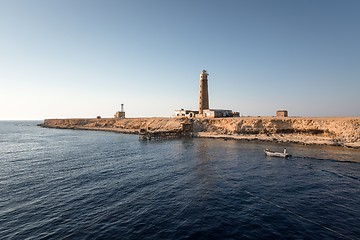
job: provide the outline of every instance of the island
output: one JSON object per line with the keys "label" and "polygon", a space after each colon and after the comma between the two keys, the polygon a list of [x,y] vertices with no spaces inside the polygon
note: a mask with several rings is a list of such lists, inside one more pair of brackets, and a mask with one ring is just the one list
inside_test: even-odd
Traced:
{"label": "island", "polygon": [[49,128],[109,131],[123,133],[140,134],[151,140],[151,136],[160,138],[185,136],[190,137],[198,137],[230,139],[280,142],[306,144],[312,144],[341,146],[355,148],[360,148],[360,117],[238,117],[216,118],[188,118],[184,117],[162,118],[153,117],[155,118],[90,118],[86,119],[82,118],[64,119],[45,119],[41,126]]}

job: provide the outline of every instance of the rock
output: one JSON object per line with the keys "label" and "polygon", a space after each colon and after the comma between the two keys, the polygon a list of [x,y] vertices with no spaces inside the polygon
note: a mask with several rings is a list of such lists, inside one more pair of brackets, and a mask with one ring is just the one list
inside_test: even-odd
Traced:
{"label": "rock", "polygon": [[[205,137],[223,136],[238,139],[243,139],[252,140],[256,139],[268,141],[296,142],[306,144],[316,144],[339,145],[356,148],[360,146],[360,117],[344,118],[296,118],[256,117],[239,117],[237,118],[205,118],[193,119],[192,124],[194,136],[201,136],[198,133],[206,132],[208,135],[201,135]],[[97,130],[113,131],[127,133],[139,133],[141,129],[156,131],[182,131],[182,123],[187,119],[177,118],[127,118],[121,119],[107,118],[95,119],[46,119],[42,125],[43,127],[60,128]]]}

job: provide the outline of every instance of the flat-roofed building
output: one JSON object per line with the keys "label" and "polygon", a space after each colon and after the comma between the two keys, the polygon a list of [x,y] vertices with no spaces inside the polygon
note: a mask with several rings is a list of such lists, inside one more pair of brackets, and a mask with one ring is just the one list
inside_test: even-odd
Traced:
{"label": "flat-roofed building", "polygon": [[233,112],[232,110],[218,109],[204,109],[203,112],[203,117],[217,118],[220,117],[239,117],[239,113],[237,112]]}
{"label": "flat-roofed building", "polygon": [[181,109],[179,110],[175,110],[175,117],[185,117],[192,118],[196,116],[199,112],[198,111],[188,110]]}
{"label": "flat-roofed building", "polygon": [[277,110],[276,115],[278,117],[288,117],[288,111],[286,110]]}

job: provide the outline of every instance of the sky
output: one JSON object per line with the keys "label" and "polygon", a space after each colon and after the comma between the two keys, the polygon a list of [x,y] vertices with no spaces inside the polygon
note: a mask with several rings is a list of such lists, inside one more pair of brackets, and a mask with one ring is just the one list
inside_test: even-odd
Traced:
{"label": "sky", "polygon": [[176,109],[198,109],[199,76],[204,68],[209,74],[209,95],[210,109],[231,109],[239,112],[244,116],[274,116],[277,109],[287,109],[290,116],[360,116],[360,0],[227,0],[221,1],[199,0],[120,0],[31,0],[0,0],[0,120],[37,120],[52,118],[112,117],[124,105],[127,117],[171,117]]}

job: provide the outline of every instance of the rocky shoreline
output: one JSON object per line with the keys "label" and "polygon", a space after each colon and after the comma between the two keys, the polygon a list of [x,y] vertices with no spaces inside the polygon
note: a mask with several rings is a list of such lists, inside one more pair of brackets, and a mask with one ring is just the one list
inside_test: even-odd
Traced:
{"label": "rocky shoreline", "polygon": [[191,127],[191,135],[195,137],[218,138],[229,139],[246,140],[251,141],[255,140],[260,141],[283,142],[303,144],[310,144],[340,146],[355,148],[360,148],[360,117],[338,118],[299,118],[257,117],[242,117],[238,118],[198,118],[194,119],[176,118],[136,118],[116,119],[112,118],[100,119],[46,119],[41,126],[51,128],[89,130],[109,131],[122,133],[139,134],[143,131],[154,133],[177,131],[179,132],[184,131],[184,125]]}

